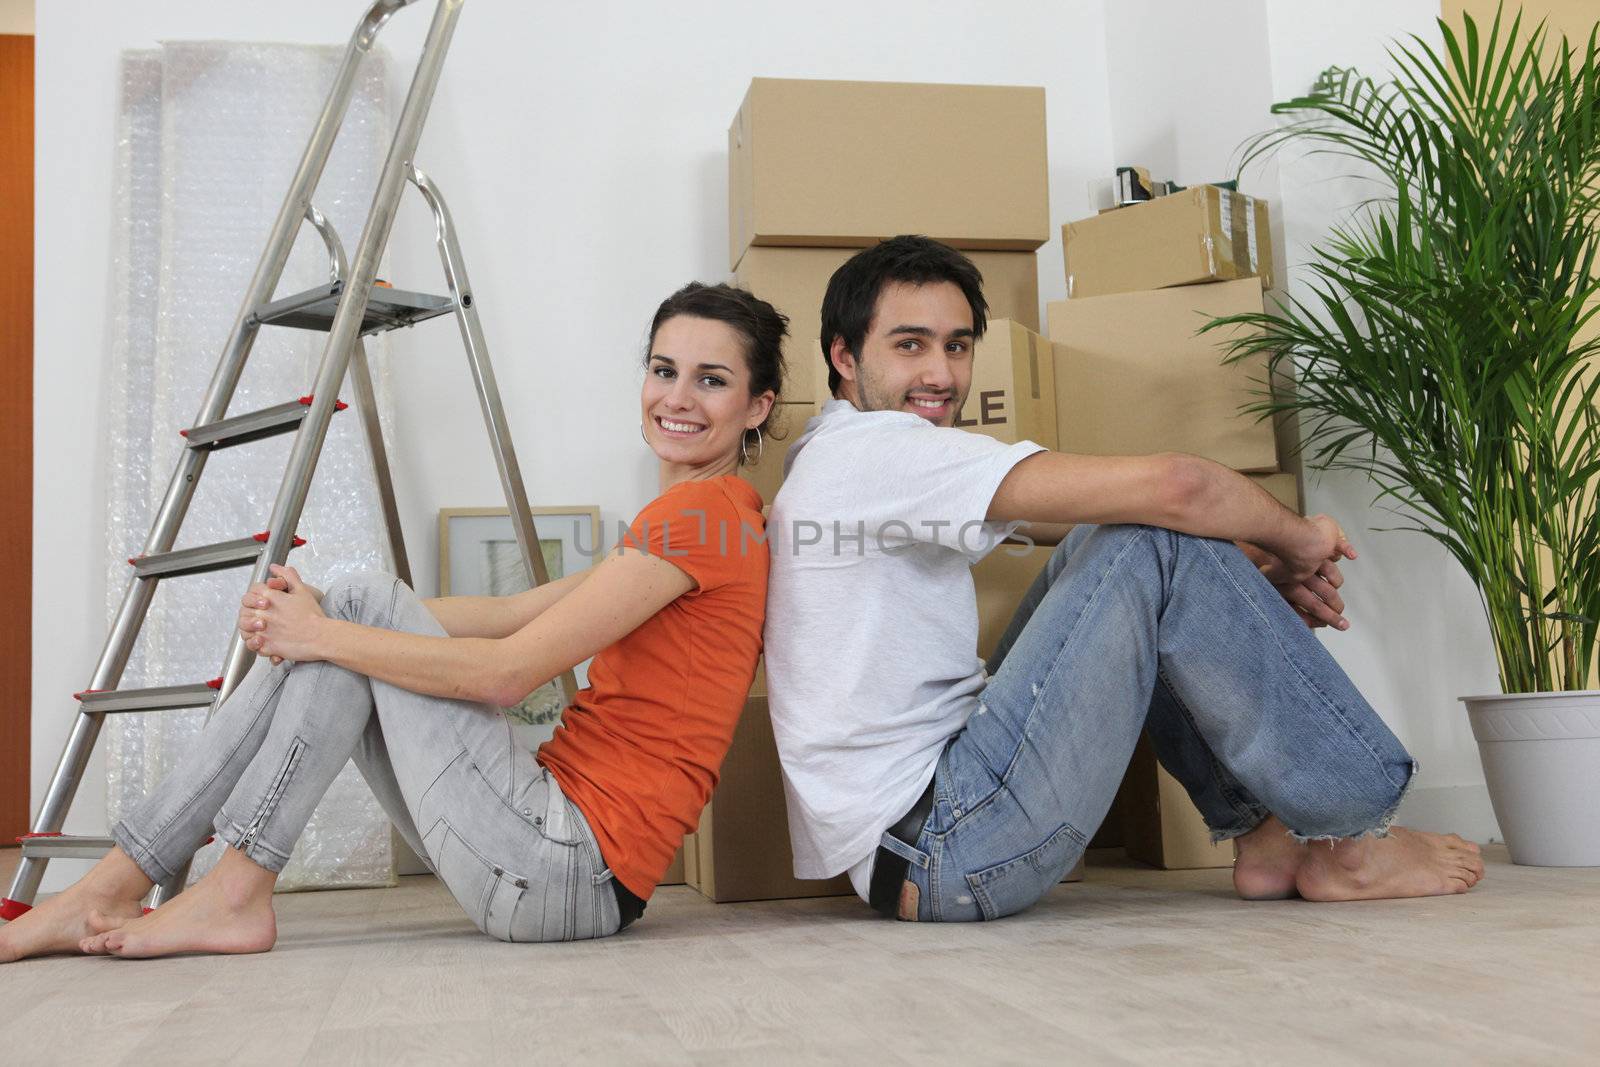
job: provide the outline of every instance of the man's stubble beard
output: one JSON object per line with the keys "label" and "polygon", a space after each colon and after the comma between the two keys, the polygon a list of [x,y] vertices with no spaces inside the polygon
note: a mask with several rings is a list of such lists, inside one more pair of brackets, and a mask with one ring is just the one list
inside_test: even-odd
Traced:
{"label": "man's stubble beard", "polygon": [[[866,362],[858,357],[856,361],[857,372],[856,392],[863,411],[906,411],[906,392],[895,394],[892,403],[885,403],[886,396],[868,370]],[[956,401],[948,417],[934,424],[945,427],[952,426],[963,407],[966,397],[952,393],[948,394]]]}

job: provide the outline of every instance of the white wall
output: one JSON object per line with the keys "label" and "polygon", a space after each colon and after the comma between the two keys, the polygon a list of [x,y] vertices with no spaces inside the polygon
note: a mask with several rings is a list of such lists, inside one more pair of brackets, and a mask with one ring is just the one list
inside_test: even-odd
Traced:
{"label": "white wall", "polygon": [[[654,472],[638,433],[637,394],[645,327],[659,300],[685,280],[726,278],[726,130],[752,75],[1044,85],[1048,96],[1053,218],[1077,217],[1087,210],[1086,181],[1111,166],[1100,2],[1019,1],[1002,18],[960,0],[905,5],[835,1],[781,6],[718,1],[676,5],[467,3],[418,158],[451,200],[531,495],[537,503],[597,503],[609,528],[653,496]],[[96,475],[97,435],[81,414],[100,410],[98,377],[105,354],[114,124],[118,52],[172,38],[344,42],[361,4],[287,0],[268,5],[184,0],[52,0],[38,11],[36,418],[45,433],[72,419],[82,432],[51,435],[35,471],[33,800],[37,805],[73,717],[69,692],[84,685],[104,637],[103,486]],[[499,488],[453,325],[443,322],[399,334],[393,348],[398,489],[418,589],[435,588],[437,509],[500,503]],[[439,270],[423,208],[413,200],[400,214],[390,274],[405,285],[436,286]],[[429,19],[428,4],[395,16],[384,38],[401,63],[414,61]],[[67,829],[95,833],[103,827],[103,770],[88,772]],[[1043,300],[1064,296],[1059,240],[1039,255]],[[937,167],[949,140],[908,165]]]}

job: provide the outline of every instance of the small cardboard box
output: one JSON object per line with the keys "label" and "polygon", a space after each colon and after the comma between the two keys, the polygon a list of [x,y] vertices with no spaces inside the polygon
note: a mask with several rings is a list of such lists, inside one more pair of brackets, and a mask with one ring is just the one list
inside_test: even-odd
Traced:
{"label": "small cardboard box", "polygon": [[804,881],[794,878],[783,783],[766,697],[749,698],[721,770],[719,783],[704,811],[695,837],[696,857],[685,866],[690,885],[717,903],[851,894],[853,889],[844,875],[821,881]]}
{"label": "small cardboard box", "polygon": [[1124,817],[1124,845],[1129,858],[1165,869],[1191,869],[1231,867],[1235,857],[1231,842],[1211,843],[1209,829],[1183,787],[1159,763],[1147,737],[1140,737],[1118,798]]}
{"label": "small cardboard box", "polygon": [[[735,282],[789,316],[788,337],[784,348],[787,370],[782,399],[789,403],[825,402],[828,398],[827,369],[815,342],[821,335],[820,309],[827,285],[835,271],[860,250],[855,248],[756,248],[748,250],[735,268]],[[967,252],[968,256],[981,273],[991,320],[1009,319],[1035,331],[1039,330],[1039,301],[1037,254],[1030,252]]]}
{"label": "small cardboard box", "polygon": [[1243,472],[1276,472],[1278,460],[1273,422],[1240,411],[1266,387],[1268,359],[1263,355],[1224,365],[1227,339],[1238,335],[1231,329],[1196,335],[1209,318],[1263,310],[1259,278],[1060,301],[1048,305],[1050,339],[1055,342],[1058,439],[1060,451],[1099,455],[1138,455],[1174,451],[1197,454]]}
{"label": "small cardboard box", "polygon": [[1265,289],[1273,286],[1273,253],[1266,201],[1210,186],[1197,187],[1065,224],[1062,233],[1068,298],[1089,297],[1259,276]]}
{"label": "small cardboard box", "polygon": [[[1050,239],[1044,92],[1043,88],[755,78],[728,130],[730,266],[737,263],[750,245],[864,247],[899,233],[924,234],[965,249],[1033,250]],[[951,131],[961,131],[959,151],[949,145]]]}
{"label": "small cardboard box", "polygon": [[1057,443],[1055,371],[1052,344],[1019,322],[1007,319],[991,320],[986,336],[974,349],[972,381],[968,397],[954,425],[1010,443],[1029,439],[1054,450]]}

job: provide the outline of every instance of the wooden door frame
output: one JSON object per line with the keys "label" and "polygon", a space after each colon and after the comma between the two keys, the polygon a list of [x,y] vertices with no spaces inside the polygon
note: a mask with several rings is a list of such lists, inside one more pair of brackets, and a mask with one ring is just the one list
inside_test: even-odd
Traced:
{"label": "wooden door frame", "polygon": [[0,524],[0,635],[0,779],[0,844],[11,844],[16,835],[27,831],[30,817],[31,716],[33,401],[34,37],[0,34]]}

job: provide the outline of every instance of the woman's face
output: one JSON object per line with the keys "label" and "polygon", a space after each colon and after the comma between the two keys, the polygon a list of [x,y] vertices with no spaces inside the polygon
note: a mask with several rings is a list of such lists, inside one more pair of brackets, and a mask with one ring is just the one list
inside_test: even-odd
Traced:
{"label": "woman's face", "polygon": [[744,340],[737,330],[719,321],[681,314],[661,323],[652,343],[641,399],[645,439],[661,461],[691,467],[705,467],[737,457],[744,432],[761,424],[773,400],[770,391],[752,399]]}

